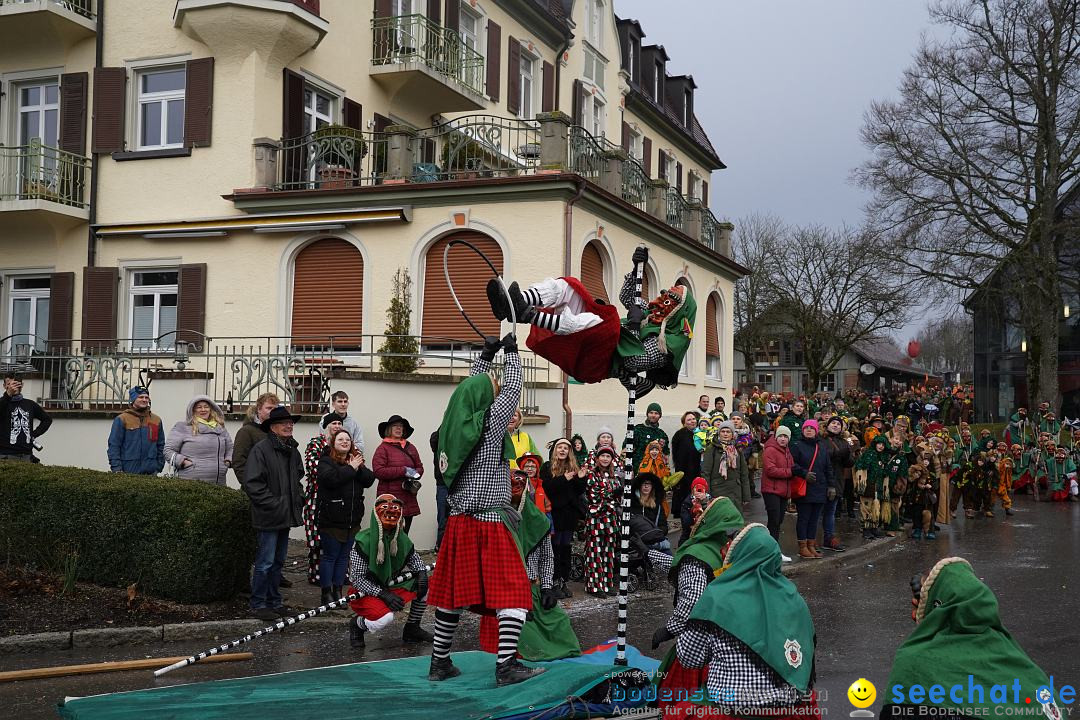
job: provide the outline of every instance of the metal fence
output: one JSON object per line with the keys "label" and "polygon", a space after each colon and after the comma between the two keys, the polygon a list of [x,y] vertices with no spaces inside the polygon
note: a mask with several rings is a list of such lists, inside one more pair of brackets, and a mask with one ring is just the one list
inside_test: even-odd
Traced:
{"label": "metal fence", "polygon": [[540,130],[536,122],[488,115],[467,115],[418,131],[414,146],[413,182],[426,182],[483,177],[515,176],[535,172],[540,160]]}
{"label": "metal fence", "polygon": [[336,125],[330,125],[318,129],[306,135],[282,140],[278,164],[279,179],[277,190],[335,189],[377,184],[386,177],[388,142],[386,134],[364,131]]}
{"label": "metal fence", "polygon": [[666,223],[672,227],[682,231],[686,230],[690,207],[686,198],[675,189],[673,188],[668,191],[667,200],[667,212]]}
{"label": "metal fence", "polygon": [[[87,18],[94,19],[94,11],[93,0],[49,0],[49,3],[72,11]],[[37,0],[0,0],[0,6],[15,5],[37,2]]]}
{"label": "metal fence", "polygon": [[87,208],[85,188],[90,160],[85,157],[41,144],[40,140],[34,139],[28,145],[14,146],[0,146],[0,200],[29,200],[40,199],[80,208]]}
{"label": "metal fence", "polygon": [[[48,408],[75,410],[108,410],[127,406],[127,390],[134,385],[150,385],[155,377],[197,372],[196,379],[205,379],[207,393],[228,412],[241,412],[261,394],[269,391],[300,412],[311,414],[327,411],[332,380],[350,371],[379,371],[385,359],[408,358],[416,368],[415,373],[453,377],[466,377],[481,348],[473,342],[441,337],[407,336],[419,350],[409,353],[385,353],[378,349],[388,336],[336,337],[206,337],[198,343],[181,343],[174,348],[143,351],[135,348],[136,341],[121,338],[107,348],[101,342],[84,344],[74,340],[53,340],[20,334],[0,339],[0,366],[27,379],[41,381],[40,401]],[[549,381],[552,369],[546,361],[527,351],[521,351],[524,386],[521,403],[526,414],[538,412],[537,384]],[[495,373],[501,377],[502,367],[496,364]],[[156,348],[167,343],[160,337]]]}
{"label": "metal fence", "polygon": [[483,56],[474,49],[465,45],[457,31],[443,27],[420,14],[375,18],[372,21],[373,40],[372,64],[378,66],[419,61],[435,72],[461,85],[477,95],[482,95],[485,65]]}

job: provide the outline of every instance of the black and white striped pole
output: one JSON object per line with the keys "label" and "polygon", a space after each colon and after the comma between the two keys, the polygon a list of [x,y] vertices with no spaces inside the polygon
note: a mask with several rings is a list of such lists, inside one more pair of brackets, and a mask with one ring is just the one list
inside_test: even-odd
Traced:
{"label": "black and white striped pole", "polygon": [[[631,495],[635,468],[633,462],[635,448],[634,435],[638,375],[634,372],[629,379],[626,432],[623,445],[624,459],[624,476],[621,519],[617,643],[615,665],[627,666],[626,647],[628,608],[630,520]],[[641,298],[644,263],[637,263],[634,268],[635,278],[634,303],[639,303]]]}
{"label": "black and white striped pole", "polygon": [[[333,602],[311,609],[292,617],[284,618],[275,624],[233,641],[221,645],[154,671],[154,676],[159,677],[173,670],[188,666],[206,658],[225,652],[262,636],[278,631],[307,619],[345,605],[352,600],[357,599],[364,594],[356,592]],[[386,587],[392,587],[413,578],[413,571],[405,571],[389,583]],[[434,566],[433,562],[431,567],[425,569],[429,573]]]}

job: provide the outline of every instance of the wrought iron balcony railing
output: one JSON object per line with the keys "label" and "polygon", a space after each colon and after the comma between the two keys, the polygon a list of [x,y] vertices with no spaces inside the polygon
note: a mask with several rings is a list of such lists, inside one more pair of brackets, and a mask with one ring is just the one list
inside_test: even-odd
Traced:
{"label": "wrought iron balcony railing", "polygon": [[420,62],[436,73],[462,86],[477,95],[482,95],[484,89],[485,67],[484,58],[480,53],[464,44],[458,32],[443,27],[420,14],[374,18],[372,22],[373,40],[372,64],[378,66],[414,62]]}
{"label": "wrought iron balcony railing", "polygon": [[337,125],[326,126],[306,135],[282,140],[278,163],[279,178],[276,190],[335,189],[377,184],[386,178],[388,141],[386,134],[357,130]]}
{"label": "wrought iron balcony railing", "polygon": [[675,188],[669,190],[667,197],[667,224],[674,228],[685,231],[690,210],[690,206],[688,200],[680,193]]}
{"label": "wrought iron balcony railing", "polygon": [[423,182],[484,177],[505,177],[531,174],[539,167],[540,153],[540,132],[536,123],[519,119],[485,115],[468,115],[417,132],[414,144],[414,158],[411,182]]}
{"label": "wrought iron balcony railing", "polygon": [[[48,3],[71,11],[90,19],[95,18],[93,0],[47,0]],[[0,6],[4,6],[26,4],[33,2],[38,2],[38,0],[0,0]]]}
{"label": "wrought iron balcony railing", "polygon": [[47,200],[64,205],[85,209],[87,205],[86,187],[90,162],[88,158],[43,145],[36,138],[27,145],[17,146],[0,146],[0,200]]}

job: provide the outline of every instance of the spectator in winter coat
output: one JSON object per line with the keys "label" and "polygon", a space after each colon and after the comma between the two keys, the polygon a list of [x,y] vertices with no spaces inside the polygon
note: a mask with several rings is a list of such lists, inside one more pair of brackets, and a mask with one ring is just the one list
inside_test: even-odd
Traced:
{"label": "spectator in winter coat", "polygon": [[232,467],[237,480],[243,484],[246,461],[251,450],[255,445],[266,437],[266,433],[261,429],[261,424],[269,415],[274,408],[281,404],[280,399],[272,393],[264,393],[248,408],[244,422],[234,438],[232,461]]}
{"label": "spectator in winter coat", "polygon": [[130,407],[121,412],[113,421],[108,441],[108,455],[111,471],[150,475],[156,475],[163,469],[165,461],[164,453],[165,437],[160,418],[150,411],[150,397],[147,388],[137,385],[129,391]]}
{"label": "spectator in winter coat", "polygon": [[775,426],[778,427],[781,425],[788,427],[791,432],[792,443],[796,442],[801,436],[801,428],[803,424],[807,419],[806,410],[806,404],[803,399],[793,401],[789,410],[781,410],[778,422]]}
{"label": "spectator in winter coat", "polygon": [[377,495],[389,494],[396,496],[403,504],[403,513],[402,527],[406,533],[411,529],[412,519],[421,512],[416,498],[421,485],[419,478],[423,476],[424,468],[417,448],[407,440],[415,431],[405,417],[395,414],[378,426],[380,436],[384,438],[372,457],[372,469],[378,481]]}
{"label": "spectator in winter coat", "polygon": [[634,452],[633,465],[636,469],[640,466],[646,446],[653,441],[658,441],[664,455],[668,455],[670,451],[668,437],[665,431],[659,428],[659,422],[662,416],[662,409],[659,403],[653,402],[647,406],[645,422],[637,425],[634,430]]}
{"label": "spectator in winter coat", "polygon": [[837,488],[832,476],[832,467],[827,445],[819,436],[819,428],[816,420],[808,420],[802,424],[802,437],[792,444],[791,451],[794,462],[805,469],[806,492],[802,498],[796,498],[796,506],[798,511],[797,524],[797,532],[800,558],[813,559],[823,557],[816,549],[817,526],[831,490],[835,499]]}
{"label": "spectator in winter coat", "polygon": [[258,532],[250,601],[252,616],[269,622],[287,614],[279,590],[283,568],[287,555],[289,530],[301,524],[303,499],[300,481],[303,476],[303,465],[297,443],[293,438],[294,425],[300,419],[283,406],[276,406],[261,424],[261,429],[268,435],[252,449],[245,465],[243,487],[252,504],[252,526]]}
{"label": "spectator in winter coat", "polygon": [[[33,453],[35,440],[46,432],[52,424],[52,419],[36,402],[22,396],[22,381],[12,373],[7,373],[4,379],[4,392],[0,397],[0,460],[31,462],[38,462]],[[37,426],[32,426],[36,420]]]}
{"label": "spectator in winter coat", "polygon": [[530,435],[521,429],[523,418],[520,409],[515,409],[514,413],[508,426],[508,433],[514,448],[514,458],[510,460],[510,464],[511,470],[518,469],[515,459],[527,453],[539,454],[539,450]]}
{"label": "spectator in winter coat", "polygon": [[680,549],[685,541],[689,539],[693,526],[698,517],[705,509],[711,500],[708,490],[708,482],[702,477],[695,477],[691,484],[691,491],[680,506],[681,530],[679,540]]}
{"label": "spectator in winter coat", "polygon": [[208,395],[197,395],[189,403],[186,410],[186,421],[174,424],[164,448],[164,458],[174,466],[178,477],[197,480],[221,486],[226,486],[226,472],[231,465],[233,442],[225,426],[224,414],[221,409]]}
{"label": "spectator in winter coat", "polygon": [[845,431],[843,419],[839,416],[833,416],[825,424],[825,439],[829,452],[835,493],[829,493],[833,496],[827,500],[823,513],[823,548],[842,553],[846,549],[835,535],[835,521],[844,501],[850,498],[849,513],[853,518],[853,487],[851,477],[851,469],[854,464],[854,455],[852,446]]}
{"label": "spectator in winter coat", "polygon": [[[767,513],[769,533],[779,542],[781,528],[791,494],[791,480],[794,475],[802,476],[806,472],[795,463],[789,448],[791,433],[789,428],[783,426],[778,428],[774,437],[769,438],[765,445],[763,457],[762,485],[761,489]],[[784,555],[782,560],[789,563],[792,559]]]}
{"label": "spectator in winter coat", "polygon": [[[682,427],[671,437],[671,447],[672,459],[675,471],[684,473],[681,479],[673,489],[672,503],[674,507],[681,507],[683,501],[689,494],[690,482],[701,473],[701,455],[694,442],[694,434],[697,429],[698,416],[693,411],[682,414]],[[707,396],[703,396],[707,400]]]}
{"label": "spectator in winter coat", "polygon": [[375,483],[375,475],[365,466],[362,452],[354,445],[348,432],[341,428],[330,439],[330,445],[319,460],[319,493],[317,502],[319,543],[321,552],[319,574],[323,604],[340,599],[354,538],[361,528],[365,510],[363,491]]}
{"label": "spectator in winter coat", "polygon": [[729,421],[725,421],[720,426],[713,442],[704,454],[702,464],[702,476],[709,482],[710,496],[715,497],[730,497],[733,502],[741,503],[744,511],[751,498],[751,490],[746,459],[736,446],[734,425]]}
{"label": "spectator in winter coat", "polygon": [[364,448],[363,434],[359,424],[354,418],[348,415],[348,410],[350,402],[348,394],[339,390],[332,394],[331,399],[333,407],[333,411],[343,418],[342,423],[344,429],[348,431],[353,439],[354,446],[363,454]]}
{"label": "spectator in winter coat", "polygon": [[[643,540],[650,550],[657,550],[671,556],[671,545],[667,537],[669,530],[667,511],[664,505],[664,493],[661,479],[649,472],[642,472],[635,477],[632,484],[633,492],[631,499],[631,532]],[[655,539],[647,536],[648,531],[656,535]]]}
{"label": "spectator in winter coat", "polygon": [[571,542],[579,520],[584,519],[586,511],[581,497],[586,489],[586,469],[578,466],[570,441],[561,437],[553,444],[551,460],[541,466],[540,475],[544,492],[551,504],[553,528],[552,541],[554,559],[553,590],[558,597],[567,598],[573,596],[565,586],[570,574]]}
{"label": "spectator in winter coat", "polygon": [[321,585],[320,580],[321,553],[320,534],[318,524],[318,499],[319,493],[318,472],[321,459],[325,452],[330,446],[330,438],[343,428],[343,417],[334,411],[323,415],[321,422],[322,431],[311,438],[305,447],[303,458],[305,475],[304,506],[302,514],[308,551],[308,583]]}

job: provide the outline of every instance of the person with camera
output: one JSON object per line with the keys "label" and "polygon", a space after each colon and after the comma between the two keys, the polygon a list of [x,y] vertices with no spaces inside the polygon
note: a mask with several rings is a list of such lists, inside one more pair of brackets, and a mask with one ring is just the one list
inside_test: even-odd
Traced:
{"label": "person with camera", "polygon": [[[323,604],[340,599],[354,538],[360,530],[365,510],[363,491],[375,483],[375,475],[365,466],[363,453],[354,444],[349,432],[341,428],[338,420],[338,429],[330,437],[328,445],[318,463],[319,493],[317,497],[317,524],[320,553],[318,574],[321,590],[321,600]],[[334,418],[340,417],[331,413]]]}
{"label": "person with camera", "polygon": [[[4,378],[4,391],[0,398],[0,461],[38,462],[33,453],[37,438],[44,434],[52,424],[52,418],[38,404],[22,395],[22,381],[13,373],[8,372]],[[36,420],[37,426],[32,426]]]}
{"label": "person with camera", "polygon": [[390,494],[398,498],[403,506],[403,515],[402,526],[406,533],[410,530],[413,518],[421,513],[417,499],[417,494],[421,487],[420,479],[425,471],[417,448],[407,440],[415,432],[408,420],[395,413],[386,421],[378,424],[379,435],[383,438],[372,458],[372,469],[378,481],[378,495]]}
{"label": "person with camera", "polygon": [[798,488],[792,488],[797,510],[797,533],[800,559],[816,559],[824,556],[817,551],[817,528],[831,489],[834,498],[837,490],[833,477],[828,445],[819,436],[819,427],[816,420],[806,420],[802,425],[802,437],[791,444],[791,454],[795,465],[805,469],[804,484],[805,488],[800,496]]}

